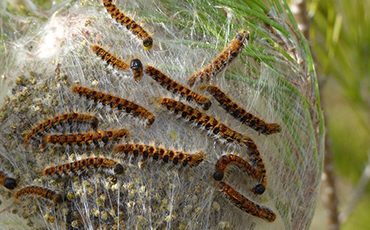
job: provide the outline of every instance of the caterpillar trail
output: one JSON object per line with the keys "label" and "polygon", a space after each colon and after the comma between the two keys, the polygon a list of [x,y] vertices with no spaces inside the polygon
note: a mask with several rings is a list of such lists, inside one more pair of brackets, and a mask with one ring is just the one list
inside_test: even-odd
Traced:
{"label": "caterpillar trail", "polygon": [[51,201],[55,204],[61,203],[63,200],[62,195],[49,189],[38,186],[28,186],[21,189],[15,193],[14,198],[18,201],[21,197],[29,195],[35,195],[41,197],[42,197]]}
{"label": "caterpillar trail", "polygon": [[222,181],[218,183],[218,186],[221,190],[233,204],[239,208],[247,213],[265,220],[269,222],[273,222],[276,218],[276,214],[270,209],[266,207],[262,206],[259,205],[251,201],[238,192],[225,182]]}
{"label": "caterpillar trail", "polygon": [[180,151],[170,150],[163,148],[148,145],[136,144],[122,144],[124,145],[119,145],[115,147],[115,151],[119,153],[123,153],[127,155],[131,154],[136,157],[140,155],[144,157],[144,158],[151,157],[156,160],[161,159],[166,163],[171,162],[175,164],[181,164],[184,166],[188,165],[191,166],[196,166],[200,164],[205,158],[204,152],[200,151],[194,154],[190,154],[185,152]]}
{"label": "caterpillar trail", "polygon": [[14,179],[8,176],[5,172],[1,171],[0,172],[0,185],[10,190],[12,190],[17,186],[17,182],[16,179]]}
{"label": "caterpillar trail", "polygon": [[140,25],[120,11],[113,3],[112,0],[103,0],[103,3],[106,10],[111,16],[114,19],[119,23],[124,26],[140,39],[144,42],[143,43],[144,50],[148,50],[152,48],[153,43],[153,39],[152,38]]}
{"label": "caterpillar trail", "polygon": [[138,59],[133,59],[132,61],[131,59],[130,68],[131,68],[133,72],[134,78],[136,82],[140,81],[143,75],[143,66],[140,60]]}
{"label": "caterpillar trail", "polygon": [[144,72],[150,76],[162,86],[171,92],[180,95],[185,98],[189,101],[192,101],[200,105],[204,110],[208,110],[209,109],[211,105],[211,101],[207,98],[179,84],[175,81],[174,81],[158,70],[152,66],[147,65]]}
{"label": "caterpillar trail", "polygon": [[67,113],[60,115],[58,115],[52,118],[47,119],[44,121],[39,123],[35,126],[32,127],[30,131],[26,134],[25,141],[26,146],[29,146],[31,139],[33,139],[39,136],[43,135],[44,132],[48,132],[51,129],[55,129],[57,126],[66,124],[79,123],[90,123],[93,129],[97,129],[99,121],[98,120],[94,115],[83,114],[75,112],[73,113]]}
{"label": "caterpillar trail", "polygon": [[211,78],[215,76],[225,68],[229,64],[235,59],[242,50],[244,46],[244,41],[249,39],[249,34],[245,31],[240,31],[235,37],[228,47],[221,52],[210,64],[201,70],[192,74],[188,81],[188,85],[193,86],[197,82],[208,82]]}
{"label": "caterpillar trail", "polygon": [[[231,164],[235,165],[241,169],[242,169],[248,173],[253,179],[257,180],[261,178],[262,183],[267,182],[266,177],[266,172],[264,167],[257,170],[245,160],[242,158],[236,155],[231,154],[227,154],[220,157],[216,163],[215,167],[216,171],[213,175],[213,177],[216,181],[220,181],[223,179],[227,166]],[[252,190],[256,195],[260,195],[264,193],[266,185],[267,184],[257,184]],[[263,173],[264,174],[260,175],[259,171]]]}
{"label": "caterpillar trail", "polygon": [[247,125],[251,128],[263,134],[268,135],[276,133],[281,132],[281,126],[276,123],[267,123],[263,120],[255,116],[251,113],[247,111],[234,102],[223,92],[217,87],[210,85],[206,86],[200,86],[206,89],[220,104],[228,113],[238,120]]}
{"label": "caterpillar trail", "polygon": [[107,131],[103,131],[91,132],[80,134],[76,134],[54,135],[49,135],[43,138],[43,141],[50,144],[56,145],[67,146],[65,145],[74,146],[78,146],[94,144],[95,145],[99,145],[100,141],[101,142],[107,145],[108,141],[116,141],[129,136],[130,134],[128,130],[126,129],[119,129],[121,130]]}
{"label": "caterpillar trail", "polygon": [[101,103],[104,105],[109,105],[112,109],[116,108],[119,110],[124,110],[128,113],[131,114],[136,117],[140,117],[146,120],[146,124],[149,125],[153,124],[155,120],[155,115],[150,112],[143,107],[133,102],[108,94],[91,89],[80,86],[73,86],[72,89],[73,92],[85,97],[89,100],[94,100],[95,103]]}
{"label": "caterpillar trail", "polygon": [[100,57],[110,65],[114,66],[113,67],[118,69],[122,71],[128,71],[129,67],[129,65],[122,60],[114,56],[102,48],[98,45],[94,45],[92,46],[91,47],[92,51],[99,57]]}
{"label": "caterpillar trail", "polygon": [[76,173],[74,174],[76,174],[81,172],[86,169],[91,169],[95,168],[102,169],[108,169],[112,170],[114,174],[121,174],[125,171],[122,165],[114,160],[103,157],[89,157],[88,159],[84,158],[80,160],[69,162],[55,166],[48,167],[43,170],[43,175],[46,176],[51,176],[56,175],[60,176],[64,174]]}

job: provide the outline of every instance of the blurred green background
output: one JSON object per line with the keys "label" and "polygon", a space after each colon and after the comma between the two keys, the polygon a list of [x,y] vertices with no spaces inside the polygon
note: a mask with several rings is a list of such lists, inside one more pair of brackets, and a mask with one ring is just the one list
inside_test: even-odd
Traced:
{"label": "blurred green background", "polygon": [[[311,22],[310,31],[312,50],[316,60],[316,69],[319,80],[323,109],[326,115],[326,123],[328,135],[328,145],[333,155],[334,170],[336,178],[336,192],[338,200],[339,214],[352,205],[347,219],[340,218],[340,229],[370,229],[368,218],[370,214],[370,196],[368,182],[370,172],[363,173],[367,164],[370,146],[370,127],[369,123],[370,113],[369,57],[370,53],[370,14],[366,11],[370,11],[370,0],[329,0],[325,1],[315,0],[306,1]],[[319,203],[311,229],[327,229],[323,206]],[[363,189],[357,189],[359,180]],[[358,194],[354,194],[355,190]]]}
{"label": "blurred green background", "polygon": [[[370,225],[367,221],[370,214],[370,198],[369,187],[367,183],[370,176],[363,173],[367,164],[370,147],[370,80],[369,74],[370,66],[370,14],[366,14],[370,9],[370,0],[291,0],[290,4],[302,3],[307,5],[311,45],[316,64],[316,70],[319,79],[323,109],[327,118],[326,122],[328,134],[328,145],[333,155],[334,170],[335,174],[339,213],[351,205],[350,212],[347,219],[340,219],[340,229],[370,229]],[[6,5],[9,11],[14,13],[13,17],[19,17],[31,15],[43,19],[46,15],[40,12],[45,9],[49,9],[52,1],[8,1],[8,5],[1,0],[1,7]],[[312,230],[321,229],[328,229],[326,222],[325,209],[321,199],[319,199],[318,206],[311,228]],[[2,15],[0,41],[8,40],[8,33],[16,33],[11,36],[22,37],[22,31],[12,31],[14,27],[9,25],[7,21],[8,15]],[[365,189],[356,190],[360,178]],[[354,191],[359,193],[352,200]]]}

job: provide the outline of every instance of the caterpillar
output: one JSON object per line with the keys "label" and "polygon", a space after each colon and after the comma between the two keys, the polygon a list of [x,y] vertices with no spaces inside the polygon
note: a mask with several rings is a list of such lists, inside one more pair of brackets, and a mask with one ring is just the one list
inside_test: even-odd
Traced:
{"label": "caterpillar", "polygon": [[194,154],[190,154],[185,152],[165,149],[166,148],[159,148],[154,146],[138,144],[122,144],[124,145],[119,145],[115,147],[115,151],[119,153],[129,154],[133,154],[135,157],[139,155],[143,156],[144,158],[151,157],[156,160],[161,159],[166,163],[171,162],[175,164],[181,164],[184,166],[188,165],[191,166],[196,166],[200,164],[205,158],[204,153],[200,151]]}
{"label": "caterpillar", "polygon": [[179,84],[175,81],[174,81],[158,70],[152,66],[147,65],[144,72],[150,76],[162,86],[175,94],[178,94],[185,98],[189,101],[193,101],[201,106],[204,110],[208,110],[211,105],[211,101],[207,98]]}
{"label": "caterpillar", "polygon": [[119,23],[124,26],[140,39],[144,42],[143,43],[144,50],[148,50],[152,48],[153,43],[153,39],[152,38],[140,25],[120,11],[113,3],[112,0],[103,0],[103,3],[106,10],[111,16],[114,19]]}
{"label": "caterpillar", "polygon": [[30,140],[34,138],[43,134],[43,132],[46,132],[53,128],[55,129],[57,126],[65,124],[80,123],[90,123],[90,124],[93,129],[97,129],[99,121],[98,120],[94,115],[83,114],[75,112],[71,113],[67,113],[60,115],[58,115],[52,118],[47,119],[44,121],[39,123],[35,126],[32,127],[30,131],[26,134],[25,141],[26,146],[29,146],[30,142]]}
{"label": "caterpillar", "polygon": [[130,67],[133,72],[134,78],[136,82],[140,81],[143,75],[143,66],[140,60],[138,59],[132,59],[130,63]]}
{"label": "caterpillar", "polygon": [[247,213],[260,218],[269,222],[273,222],[276,218],[276,214],[270,209],[266,207],[257,204],[251,201],[238,192],[225,182],[221,181],[217,185],[221,190],[233,204],[239,208]]}
{"label": "caterpillar", "polygon": [[60,164],[56,166],[52,166],[48,167],[43,170],[43,175],[46,176],[51,176],[56,175],[60,176],[64,174],[75,173],[81,172],[83,170],[87,168],[92,168],[111,169],[114,173],[115,174],[121,174],[125,171],[124,170],[123,166],[119,163],[111,159],[106,158],[102,157],[94,157],[92,156],[87,159],[83,158],[80,160],[64,163],[66,164]]}
{"label": "caterpillar", "polygon": [[207,86],[200,86],[202,87],[206,87],[206,89],[220,104],[228,113],[238,120],[247,125],[251,128],[263,134],[268,135],[276,133],[281,132],[281,126],[276,123],[267,123],[263,120],[255,116],[251,113],[247,111],[234,102],[223,92],[216,86],[209,85]]}
{"label": "caterpillar", "polygon": [[252,139],[246,137],[239,133],[231,129],[227,126],[216,119],[205,114],[199,111],[192,107],[175,100],[167,98],[161,98],[158,100],[161,105],[165,107],[169,110],[174,112],[182,116],[182,117],[191,121],[207,130],[212,130],[213,134],[218,135],[224,138],[227,142],[241,144],[247,146],[256,147]]}
{"label": "caterpillar", "polygon": [[130,135],[129,131],[126,129],[119,129],[121,130],[107,131],[103,131],[91,132],[80,134],[71,134],[53,135],[49,135],[43,138],[43,141],[47,143],[56,145],[58,144],[63,146],[68,145],[73,146],[71,145],[76,145],[78,146],[94,144],[97,145],[101,142],[105,144],[107,144],[109,140],[119,140]]}
{"label": "caterpillar", "polygon": [[0,185],[10,190],[12,190],[17,186],[17,182],[16,179],[14,179],[8,176],[5,172],[1,171],[0,172]]}
{"label": "caterpillar", "polygon": [[104,105],[109,105],[112,109],[116,108],[119,110],[124,110],[128,113],[132,114],[133,116],[140,117],[147,120],[146,124],[149,125],[153,124],[155,120],[155,115],[150,112],[141,106],[133,102],[114,96],[93,90],[93,89],[86,88],[81,86],[73,86],[72,89],[73,92],[85,97],[89,100],[94,100],[95,103],[101,102]]}
{"label": "caterpillar", "polygon": [[34,195],[42,197],[51,201],[55,204],[60,203],[63,201],[62,195],[47,188],[45,188],[38,186],[27,186],[17,191],[14,196],[15,200],[17,200],[17,201],[22,197],[28,195]]}
{"label": "caterpillar", "polygon": [[215,76],[225,68],[229,64],[236,58],[243,48],[245,40],[249,38],[249,34],[245,31],[240,31],[235,37],[228,47],[221,52],[209,65],[202,69],[192,74],[188,81],[188,85],[193,86],[197,82],[208,82],[211,78]]}
{"label": "caterpillar", "polygon": [[122,60],[114,56],[102,48],[98,45],[94,45],[92,46],[91,47],[92,51],[99,57],[100,57],[109,64],[118,69],[122,71],[128,71],[129,67],[129,65]]}
{"label": "caterpillar", "polygon": [[[226,168],[228,165],[233,164],[237,166],[245,171],[254,179],[260,179],[260,177],[262,177],[261,181],[266,183],[266,173],[264,168],[259,170],[263,173],[261,176],[259,171],[255,169],[255,168],[242,158],[236,155],[227,153],[229,154],[225,155],[224,155],[220,157],[216,163],[215,167],[216,171],[213,175],[213,177],[216,181],[220,181],[223,179]],[[252,190],[256,195],[260,195],[264,193],[266,185],[267,184],[257,184]]]}

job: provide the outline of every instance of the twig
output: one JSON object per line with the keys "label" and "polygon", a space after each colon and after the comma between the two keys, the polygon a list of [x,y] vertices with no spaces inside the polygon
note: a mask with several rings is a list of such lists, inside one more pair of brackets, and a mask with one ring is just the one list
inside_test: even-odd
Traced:
{"label": "twig", "polygon": [[364,170],[360,178],[358,183],[355,188],[355,189],[352,193],[351,197],[349,201],[342,211],[339,216],[339,219],[340,223],[345,223],[348,218],[348,217],[352,212],[354,208],[357,203],[363,196],[365,192],[370,180],[370,153],[368,153],[368,161]]}

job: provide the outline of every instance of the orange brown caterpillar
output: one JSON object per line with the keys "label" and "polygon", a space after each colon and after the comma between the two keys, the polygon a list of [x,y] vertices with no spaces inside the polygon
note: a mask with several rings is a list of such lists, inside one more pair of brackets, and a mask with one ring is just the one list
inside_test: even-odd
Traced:
{"label": "orange brown caterpillar", "polygon": [[204,110],[208,110],[211,105],[211,101],[207,98],[183,86],[175,81],[174,81],[158,70],[152,66],[147,65],[144,72],[150,76],[162,86],[168,90],[185,98],[189,101],[193,101],[198,104],[201,105]]}
{"label": "orange brown caterpillar", "polygon": [[134,78],[136,82],[140,81],[143,75],[143,66],[140,60],[138,59],[132,59],[130,63],[130,67],[133,72]]}
{"label": "orange brown caterpillar", "polygon": [[132,114],[133,116],[140,117],[147,120],[147,125],[151,125],[155,120],[155,115],[150,112],[141,106],[133,102],[108,94],[91,89],[80,86],[73,86],[72,89],[73,92],[85,97],[89,100],[94,100],[95,103],[101,103],[104,105],[109,105],[112,109],[116,108],[119,110],[124,110],[128,113]]}
{"label": "orange brown caterpillar", "polygon": [[[223,179],[225,171],[228,165],[232,164],[237,166],[245,171],[254,179],[266,178],[266,171],[262,170],[263,174],[261,176],[259,171],[257,170],[245,160],[239,156],[232,154],[228,153],[227,155],[224,155],[220,157],[216,163],[215,167],[216,171],[213,175],[213,177],[216,181],[220,181]],[[257,184],[252,190],[256,195],[260,195],[264,193],[266,184]],[[261,179],[262,182],[266,182],[268,180],[264,179]]]}
{"label": "orange brown caterpillar", "polygon": [[43,141],[48,143],[50,144],[66,146],[67,145],[73,146],[78,145],[76,146],[88,145],[92,144],[99,145],[100,142],[103,142],[105,144],[112,140],[119,140],[125,137],[128,137],[130,134],[127,129],[119,129],[121,130],[117,130],[90,132],[79,134],[71,134],[53,135],[49,135],[43,138]]}
{"label": "orange brown caterpillar", "polygon": [[124,170],[123,166],[118,162],[114,161],[114,160],[103,157],[92,157],[94,156],[88,158],[88,159],[84,158],[80,160],[69,162],[55,166],[48,167],[43,170],[43,175],[46,176],[51,176],[56,175],[60,176],[64,174],[75,173],[79,173],[83,171],[83,170],[87,168],[92,169],[92,168],[107,169],[111,169],[114,173],[115,174],[122,174]]}
{"label": "orange brown caterpillar", "polygon": [[114,66],[113,67],[118,69],[122,71],[128,71],[129,67],[129,65],[128,64],[124,62],[125,61],[114,56],[102,48],[98,45],[94,45],[92,46],[91,47],[92,51],[99,57],[100,57],[110,65]]}
{"label": "orange brown caterpillar", "polygon": [[223,138],[230,143],[243,144],[241,145],[256,147],[252,139],[241,134],[231,129],[226,125],[220,122],[216,119],[203,113],[192,107],[184,104],[178,101],[168,98],[161,98],[157,101],[163,106],[179,115],[185,119],[187,119],[201,127],[207,130],[212,130],[212,134],[219,135]]}
{"label": "orange brown caterpillar", "polygon": [[221,190],[233,204],[239,208],[247,213],[265,220],[269,222],[273,222],[276,218],[276,214],[270,209],[266,207],[257,204],[251,201],[238,192],[225,182],[221,181],[217,185]]}
{"label": "orange brown caterpillar", "polygon": [[201,70],[196,72],[189,78],[188,83],[191,87],[197,82],[208,82],[211,78],[215,76],[220,72],[230,63],[236,58],[241,51],[244,46],[245,39],[249,39],[249,34],[245,31],[240,31],[235,37],[228,47],[221,52],[210,64]]}
{"label": "orange brown caterpillar", "polygon": [[67,113],[60,115],[58,115],[52,118],[47,119],[44,121],[39,123],[35,126],[33,126],[29,132],[27,134],[25,138],[25,143],[28,147],[30,143],[30,140],[36,137],[37,136],[41,136],[43,133],[48,131],[53,128],[54,130],[58,125],[77,123],[90,123],[92,128],[95,129],[98,127],[98,123],[99,123],[98,119],[93,115],[83,114],[75,112],[71,113]]}
{"label": "orange brown caterpillar", "polygon": [[175,164],[175,165],[179,163],[185,166],[187,165],[192,166],[196,166],[200,164],[205,158],[204,153],[200,151],[194,154],[190,154],[185,152],[165,149],[166,148],[157,147],[149,145],[135,144],[122,144],[124,145],[119,145],[115,147],[115,151],[119,153],[132,154],[136,157],[139,155],[145,157],[143,158],[151,157],[155,160],[162,159],[166,163],[171,162]]}
{"label": "orange brown caterpillar", "polygon": [[[249,156],[253,158],[253,162],[257,167],[257,169],[261,175],[266,175],[266,170],[262,158],[260,154],[257,146],[252,139],[237,132],[231,129],[226,125],[222,123],[216,119],[205,114],[199,111],[192,107],[175,100],[167,98],[161,98],[157,101],[163,106],[177,114],[181,115],[181,117],[190,121],[207,130],[207,131],[211,130],[214,135],[219,135],[229,143],[241,144],[249,148]],[[259,183],[266,186],[267,182],[266,177],[262,176],[260,179]]]}
{"label": "orange brown caterpillar", "polygon": [[113,3],[112,0],[103,0],[104,7],[111,16],[114,19],[119,23],[124,26],[140,39],[144,42],[143,43],[144,50],[148,50],[152,48],[153,43],[153,39],[152,38],[140,25],[120,11]]}
{"label": "orange brown caterpillar", "polygon": [[10,190],[12,190],[17,186],[17,182],[16,179],[14,179],[8,176],[5,172],[1,171],[0,172],[0,185]]}
{"label": "orange brown caterpillar", "polygon": [[247,125],[258,132],[267,135],[277,133],[281,131],[281,126],[276,123],[267,123],[263,120],[255,116],[251,113],[247,111],[234,102],[223,92],[216,86],[208,85],[206,89],[220,104],[228,113],[238,120]]}
{"label": "orange brown caterpillar", "polygon": [[17,191],[14,196],[15,200],[17,200],[17,201],[22,197],[28,195],[34,195],[42,197],[51,201],[55,204],[60,203],[63,201],[62,195],[49,189],[38,186],[27,186]]}

